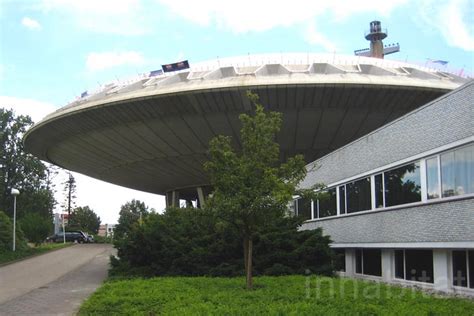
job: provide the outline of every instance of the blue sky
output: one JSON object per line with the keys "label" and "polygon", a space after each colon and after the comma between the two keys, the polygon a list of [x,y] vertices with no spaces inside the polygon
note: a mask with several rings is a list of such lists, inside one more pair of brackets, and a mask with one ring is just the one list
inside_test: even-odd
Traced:
{"label": "blue sky", "polygon": [[[162,0],[0,0],[0,106],[13,108],[19,113],[30,114],[36,121],[47,113],[71,101],[82,92],[118,78],[125,78],[160,68],[162,63],[169,63],[184,59],[194,62],[249,53],[286,52],[327,52],[352,55],[355,49],[366,48],[369,44],[364,38],[364,32],[368,30],[369,22],[375,19],[382,21],[382,27],[388,29],[389,36],[383,43],[400,43],[402,52],[386,57],[425,65],[427,58],[449,61],[446,70],[472,75],[474,71],[474,1],[390,0],[382,1],[364,0],[354,1],[348,0],[318,1],[314,0],[272,1],[245,0],[235,1],[202,0],[198,1]],[[113,223],[118,213],[118,208],[99,211],[105,220]],[[83,189],[87,196],[82,202],[86,204],[97,204],[98,197]],[[157,209],[161,209],[163,202],[161,198],[152,202]],[[115,187],[102,185],[104,190],[115,192]]]}

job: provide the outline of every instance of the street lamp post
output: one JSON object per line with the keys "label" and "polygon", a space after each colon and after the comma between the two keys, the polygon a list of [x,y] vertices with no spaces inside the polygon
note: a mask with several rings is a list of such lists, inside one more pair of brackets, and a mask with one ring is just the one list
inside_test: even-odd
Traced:
{"label": "street lamp post", "polygon": [[14,198],[13,213],[13,243],[12,250],[15,251],[16,251],[16,198],[20,193],[20,191],[16,189],[12,188],[11,190],[11,194],[12,194]]}

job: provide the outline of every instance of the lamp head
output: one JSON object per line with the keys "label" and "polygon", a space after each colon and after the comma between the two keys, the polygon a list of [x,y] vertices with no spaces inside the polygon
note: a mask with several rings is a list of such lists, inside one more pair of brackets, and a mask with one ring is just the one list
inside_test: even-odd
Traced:
{"label": "lamp head", "polygon": [[11,194],[15,196],[20,194],[20,191],[16,189],[12,188],[11,190]]}

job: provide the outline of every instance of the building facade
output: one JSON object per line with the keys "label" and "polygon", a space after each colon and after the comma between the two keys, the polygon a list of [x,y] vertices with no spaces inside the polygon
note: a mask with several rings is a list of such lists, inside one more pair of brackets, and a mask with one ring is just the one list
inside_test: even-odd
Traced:
{"label": "building facade", "polygon": [[345,256],[341,273],[347,276],[373,279],[393,283],[417,285],[447,292],[474,294],[474,87],[474,80],[461,87],[360,138],[308,165],[308,174],[301,186],[308,189],[317,183],[325,183],[328,193],[316,202],[298,198],[293,205],[295,212],[307,219],[301,229],[322,228],[324,233],[330,235],[333,241],[332,246]]}

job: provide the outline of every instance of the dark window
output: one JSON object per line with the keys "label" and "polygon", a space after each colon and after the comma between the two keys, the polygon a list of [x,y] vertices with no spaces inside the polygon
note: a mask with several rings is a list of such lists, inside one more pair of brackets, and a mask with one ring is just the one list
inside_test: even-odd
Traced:
{"label": "dark window", "polygon": [[405,249],[405,266],[406,275],[405,279],[420,282],[433,283],[433,254],[432,250],[421,250]]}
{"label": "dark window", "polygon": [[360,249],[356,249],[355,253],[356,255],[356,273],[362,274],[362,250]]}
{"label": "dark window", "polygon": [[467,262],[466,253],[465,249],[460,251],[453,251],[452,253],[453,267],[453,285],[456,286],[467,287]]}
{"label": "dark window", "polygon": [[427,195],[428,199],[435,199],[440,197],[439,194],[439,183],[438,162],[438,158],[436,157],[432,157],[434,158],[427,159],[426,162],[427,187]]}
{"label": "dark window", "polygon": [[421,187],[419,167],[419,162],[410,164],[388,171],[384,173],[385,187],[385,204],[387,207],[397,205],[421,201]]}
{"label": "dark window", "polygon": [[377,174],[379,175],[375,175],[374,179],[375,185],[375,206],[376,208],[380,208],[384,207],[383,196],[383,179],[382,174]]}
{"label": "dark window", "polygon": [[340,206],[339,204],[340,210],[340,214],[345,214],[346,212],[346,198],[345,191],[345,187],[344,185],[339,187],[339,200]]}
{"label": "dark window", "polygon": [[474,250],[470,250],[468,251],[468,255],[469,279],[470,283],[469,287],[471,288],[474,288]]}
{"label": "dark window", "polygon": [[371,209],[371,195],[370,178],[365,178],[360,180],[349,183],[346,185],[347,205],[347,213],[362,211]]}
{"label": "dark window", "polygon": [[337,189],[333,188],[324,193],[324,197],[320,198],[319,201],[319,218],[320,218],[337,215],[336,194],[336,190]]}
{"label": "dark window", "polygon": [[345,249],[334,249],[335,256],[335,260],[334,265],[336,271],[346,271],[345,262]]}
{"label": "dark window", "polygon": [[474,145],[470,145],[442,154],[441,155],[441,167],[442,189],[442,196],[445,197],[474,193]]}
{"label": "dark window", "polygon": [[307,220],[311,219],[311,200],[303,198],[301,198],[297,200],[297,214],[305,220]]}
{"label": "dark window", "polygon": [[405,279],[404,266],[404,251],[402,250],[395,250],[395,277],[401,279]]}
{"label": "dark window", "polygon": [[381,263],[381,250],[379,249],[363,249],[363,274],[377,276],[381,276],[382,274]]}

